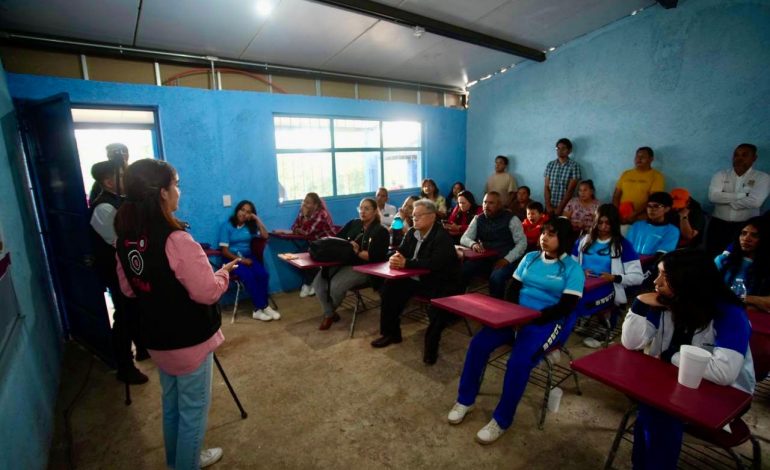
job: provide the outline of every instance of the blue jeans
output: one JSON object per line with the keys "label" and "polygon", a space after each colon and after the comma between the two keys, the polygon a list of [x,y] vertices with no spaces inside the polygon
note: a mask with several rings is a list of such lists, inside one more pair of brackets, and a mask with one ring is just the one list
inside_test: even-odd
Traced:
{"label": "blue jeans", "polygon": [[240,264],[234,271],[243,283],[246,290],[249,294],[255,309],[262,309],[268,306],[268,289],[269,275],[263,265],[252,256],[249,256],[252,262],[251,266]]}
{"label": "blue jeans", "polygon": [[159,369],[160,381],[162,388],[163,428],[167,465],[178,470],[198,470],[200,453],[205,433],[211,393],[213,353],[209,353],[199,367],[194,371],[186,375],[174,376],[166,373]]}
{"label": "blue jeans", "polygon": [[531,370],[539,363],[547,350],[566,341],[575,323],[576,316],[573,312],[567,318],[542,325],[529,324],[519,329],[517,334],[513,328],[494,329],[484,326],[472,339],[467,354],[460,381],[457,401],[461,404],[468,406],[473,404],[479,392],[484,372],[491,353],[500,346],[512,343],[512,348],[506,368],[501,397],[492,416],[502,428],[507,429],[512,424],[516,409],[526,387]]}

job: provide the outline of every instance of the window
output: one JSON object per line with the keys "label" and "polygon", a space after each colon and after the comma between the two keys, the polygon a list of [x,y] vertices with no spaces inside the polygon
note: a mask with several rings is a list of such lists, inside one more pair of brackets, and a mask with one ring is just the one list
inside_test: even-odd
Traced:
{"label": "window", "polygon": [[303,199],[307,192],[316,192],[322,197],[369,193],[374,193],[380,185],[392,189],[413,188],[419,186],[422,170],[422,126],[420,122],[366,120],[287,116],[275,116],[274,120],[280,202]]}
{"label": "window", "polygon": [[106,146],[113,143],[121,143],[127,146],[129,153],[129,163],[144,158],[159,158],[159,152],[155,114],[154,110],[130,108],[100,108],[72,107],[72,116],[75,128],[75,135],[83,180],[85,194],[89,193],[94,181],[91,176],[91,168],[93,164],[107,159]]}

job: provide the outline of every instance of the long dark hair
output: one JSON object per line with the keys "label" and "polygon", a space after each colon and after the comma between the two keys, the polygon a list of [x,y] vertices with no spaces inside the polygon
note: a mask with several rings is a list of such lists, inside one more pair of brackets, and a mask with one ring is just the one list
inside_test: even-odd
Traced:
{"label": "long dark hair", "polygon": [[[770,231],[767,223],[763,217],[754,217],[742,224],[741,231],[748,226],[755,227],[759,234],[759,243],[752,257],[753,261],[749,266],[744,281],[748,292],[754,295],[765,295],[770,294]],[[724,264],[720,269],[720,274],[724,277],[727,273],[732,278],[737,275],[747,254],[740,248],[740,231],[734,238],[730,252],[726,259]]]}
{"label": "long dark hair", "polygon": [[161,189],[167,189],[173,184],[177,177],[176,170],[169,164],[163,161],[151,159],[141,159],[128,166],[124,174],[124,183],[126,195],[126,200],[117,212],[114,224],[117,236],[123,238],[134,238],[147,233],[152,229],[164,225],[175,230],[184,230],[183,225],[164,205],[161,200]]}
{"label": "long dark hair", "polygon": [[368,203],[369,204],[373,207],[375,211],[374,218],[372,226],[381,224],[380,212],[379,212],[376,200],[373,198],[365,198],[360,201],[359,205],[364,203]]}
{"label": "long dark hair", "polygon": [[718,308],[718,303],[727,303],[740,306],[741,302],[724,282],[712,259],[703,250],[689,249],[679,249],[666,254],[661,258],[667,282],[673,293],[673,297],[658,296],[658,300],[670,308],[674,324],[679,327],[683,326],[691,331],[704,328],[721,313]]}
{"label": "long dark hair", "polygon": [[[457,182],[453,183],[448,192],[446,197],[446,201],[447,207],[450,207],[453,200],[462,193],[466,189],[464,184],[459,181],[455,181]],[[457,194],[456,196],[454,193],[454,187],[458,185],[460,185],[460,190]]]}
{"label": "long dark hair", "polygon": [[433,197],[437,199],[440,195],[439,189],[434,180],[430,179],[431,178],[427,178],[422,181],[420,188],[420,198],[428,198],[427,194],[423,193],[422,187],[426,184],[424,183],[429,183],[433,186],[434,190],[434,192]]}
{"label": "long dark hair", "polygon": [[459,192],[457,196],[459,200],[460,195],[461,196],[468,200],[471,206],[467,213],[467,220],[471,220],[476,214],[478,208],[478,204],[476,203],[474,195],[470,191],[464,190]]}
{"label": "long dark hair", "polygon": [[[238,226],[237,214],[244,206],[248,205],[251,207],[252,213],[256,214],[256,209],[254,205],[251,201],[247,200],[242,200],[237,204],[235,208],[232,216],[228,219],[230,223],[234,228]],[[251,235],[255,234],[258,230],[258,227],[255,221],[250,219],[244,223]]]}
{"label": "long dark hair", "polygon": [[[557,217],[544,222],[541,228],[541,233],[548,231],[555,232],[559,245],[557,251],[557,260],[560,266],[560,273],[564,271],[566,268],[561,258],[570,248],[570,242],[572,235],[572,227],[570,221],[564,217]],[[532,257],[527,266],[527,268],[540,257]],[[538,248],[542,251],[542,247]]]}
{"label": "long dark hair", "polygon": [[620,257],[622,252],[622,239],[620,217],[618,209],[612,204],[602,204],[597,208],[594,222],[590,231],[587,236],[588,238],[581,251],[586,253],[591,246],[598,238],[598,229],[599,221],[602,217],[606,217],[610,227],[610,242],[607,247],[609,251],[606,253],[600,251],[599,255],[609,255],[614,258]]}

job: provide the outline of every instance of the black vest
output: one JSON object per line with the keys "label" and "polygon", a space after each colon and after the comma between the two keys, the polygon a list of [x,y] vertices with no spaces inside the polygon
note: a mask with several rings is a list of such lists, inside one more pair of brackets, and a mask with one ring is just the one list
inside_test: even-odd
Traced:
{"label": "black vest", "polygon": [[513,214],[507,211],[501,211],[498,216],[492,219],[488,218],[484,213],[477,217],[477,233],[476,239],[482,242],[485,248],[497,251],[501,257],[505,256],[515,245],[509,225]]}
{"label": "black vest", "polygon": [[207,341],[220,327],[222,318],[216,305],[205,305],[194,302],[183,285],[179,282],[171,269],[165,252],[166,242],[173,229],[164,227],[136,240],[119,238],[117,242],[118,256],[124,271],[138,302],[138,331],[140,343],[148,349],[167,350],[189,347]]}
{"label": "black vest", "polygon": [[98,205],[106,203],[112,206],[117,210],[123,202],[123,198],[113,193],[106,191],[102,191],[96,199],[92,201],[89,211],[89,224],[94,258],[95,260],[94,265],[97,271],[107,285],[113,287],[117,285],[116,263],[115,256],[115,248],[111,245],[107,243],[103,239],[90,224],[95,209]]}

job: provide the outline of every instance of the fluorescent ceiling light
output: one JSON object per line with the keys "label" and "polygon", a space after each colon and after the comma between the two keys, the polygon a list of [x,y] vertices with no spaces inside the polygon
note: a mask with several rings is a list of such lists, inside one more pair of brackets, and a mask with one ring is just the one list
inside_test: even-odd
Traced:
{"label": "fluorescent ceiling light", "polygon": [[258,0],[255,7],[257,14],[262,17],[265,17],[270,15],[274,7],[273,3],[269,0]]}

